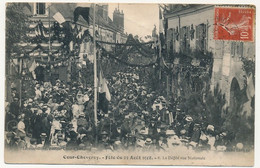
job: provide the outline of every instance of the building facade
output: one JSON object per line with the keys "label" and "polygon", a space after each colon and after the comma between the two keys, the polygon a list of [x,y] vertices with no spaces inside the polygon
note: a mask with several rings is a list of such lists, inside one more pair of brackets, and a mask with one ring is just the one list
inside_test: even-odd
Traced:
{"label": "building facade", "polygon": [[[74,23],[74,11],[77,7],[81,7],[81,4],[73,3],[50,3],[44,2],[36,3],[30,2],[32,3],[21,3],[22,10],[28,17],[28,30],[27,35],[29,39],[33,39],[33,41],[22,41],[17,43],[18,46],[22,48],[22,52],[27,54],[16,53],[17,52],[11,53],[14,59],[10,60],[11,65],[7,74],[13,77],[15,73],[20,73],[31,74],[24,71],[30,67],[26,67],[26,62],[34,60],[37,62],[37,67],[35,71],[41,78],[44,81],[53,81],[59,79],[66,83],[71,82],[73,71],[79,71],[71,66],[73,63],[78,64],[81,68],[87,57],[89,61],[93,62],[93,44],[89,38],[80,39],[87,29],[92,37],[94,36],[93,31],[93,4],[89,4],[89,23],[80,15],[76,23]],[[97,40],[114,43],[119,42],[125,42],[127,38],[123,31],[122,27],[118,27],[108,16],[108,4],[96,5],[95,23],[96,29],[95,35]],[[68,29],[70,36],[66,36],[67,32],[60,28],[65,26],[57,23],[53,16],[59,12],[68,24]],[[7,97],[8,97],[11,84],[12,81],[7,81]],[[110,45],[102,44],[102,47],[109,51],[112,49]],[[81,44],[76,44],[72,38],[76,38],[81,40]],[[66,43],[64,46],[64,39],[70,39]],[[50,67],[45,68],[47,64],[51,64]],[[19,84],[17,84],[18,90],[21,90]],[[20,72],[13,71],[18,68]],[[76,60],[71,57],[78,57]],[[63,49],[65,45],[68,49]],[[85,3],[83,7],[87,7]],[[27,68],[19,68],[23,66]],[[57,38],[56,33],[59,34]],[[62,30],[59,33],[58,30]]]}
{"label": "building facade", "polygon": [[243,60],[249,60],[254,62],[255,58],[255,42],[245,42],[225,40],[214,40],[215,5],[169,5],[167,10],[164,14],[164,18],[166,31],[166,40],[167,52],[174,56],[177,53],[187,53],[187,55],[195,51],[199,51],[203,53],[212,53],[213,59],[212,75],[210,81],[210,87],[212,91],[218,84],[223,94],[225,94],[227,103],[231,111],[237,110],[237,105],[239,97],[243,94],[247,94],[247,101],[243,102],[244,106],[243,115],[250,116],[252,115],[252,107],[248,105],[254,101],[254,94],[248,95],[247,93],[253,88],[248,86],[252,79],[252,74],[245,72],[244,67]]}
{"label": "building facade", "polygon": [[113,13],[113,21],[116,26],[122,31],[124,31],[124,15],[123,10],[120,11],[119,7],[115,9]]}

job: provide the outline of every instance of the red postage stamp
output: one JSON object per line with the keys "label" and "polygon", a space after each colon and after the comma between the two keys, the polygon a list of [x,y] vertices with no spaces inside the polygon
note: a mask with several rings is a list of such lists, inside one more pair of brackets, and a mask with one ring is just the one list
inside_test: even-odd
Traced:
{"label": "red postage stamp", "polygon": [[214,39],[217,40],[227,40],[248,41],[253,41],[254,39],[254,29],[253,31],[254,25],[254,14],[255,10],[252,8],[245,8],[225,7],[216,7],[215,10],[215,20],[214,35]]}

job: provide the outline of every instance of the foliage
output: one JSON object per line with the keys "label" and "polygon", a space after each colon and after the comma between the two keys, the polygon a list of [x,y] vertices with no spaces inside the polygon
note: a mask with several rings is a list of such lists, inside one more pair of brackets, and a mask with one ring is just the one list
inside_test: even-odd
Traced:
{"label": "foliage", "polygon": [[26,38],[26,33],[27,27],[26,22],[28,18],[26,14],[23,13],[23,5],[20,3],[8,3],[6,9],[6,47],[7,57],[9,57],[10,52],[11,54],[12,47],[14,44],[20,41],[22,41],[22,39]]}
{"label": "foliage", "polygon": [[[241,57],[241,61],[243,62],[242,68],[245,72],[247,76],[248,75],[251,73],[252,73],[254,82],[255,84],[255,62],[254,60],[246,59],[248,58]],[[245,77],[245,84],[246,82],[246,75]]]}
{"label": "foliage", "polygon": [[245,74],[253,73],[254,75],[255,69],[255,61],[244,58],[241,59],[241,60],[243,63],[243,68],[242,66],[243,70],[247,73]]}
{"label": "foliage", "polygon": [[221,92],[218,85],[215,87],[213,92],[208,89],[204,93],[202,92],[198,92],[192,93],[188,96],[184,98],[181,99],[183,100],[180,105],[183,110],[188,114],[192,116],[196,121],[205,122],[214,125],[220,131],[225,120],[226,119],[222,117],[222,114],[226,114],[227,108],[224,108],[225,104],[226,104],[225,95],[221,93]]}
{"label": "foliage", "polygon": [[213,93],[211,92],[208,94],[207,95],[205,99],[205,105],[207,113],[207,118],[209,123],[211,123],[216,126],[221,127],[223,124],[225,120],[226,119],[222,118],[222,114],[224,114],[227,112],[227,108],[224,108],[226,101],[225,94],[222,94],[221,90],[219,89],[219,85],[217,85],[214,89]]}

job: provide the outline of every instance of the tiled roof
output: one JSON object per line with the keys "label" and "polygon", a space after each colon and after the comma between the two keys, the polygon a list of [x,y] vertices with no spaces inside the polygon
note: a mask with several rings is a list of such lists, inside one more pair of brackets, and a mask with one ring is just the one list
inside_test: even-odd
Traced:
{"label": "tiled roof", "polygon": [[199,6],[204,6],[200,4],[171,4],[169,5],[168,6],[168,10],[163,12],[165,12],[165,14],[168,14],[181,12],[187,9],[201,7]]}
{"label": "tiled roof", "polygon": [[[73,21],[74,19],[74,11],[76,7],[78,7],[77,3],[51,3],[50,10],[50,20],[53,21],[54,21],[53,17],[52,17],[56,12],[60,12],[62,14],[66,21]],[[106,20],[101,16],[98,14],[96,14],[96,24],[98,24],[105,29],[109,29],[111,31],[123,33],[123,31],[118,28],[108,16],[108,20]],[[84,20],[82,16],[79,16],[77,23],[87,27],[89,26],[87,22]],[[33,17],[32,20],[42,20],[42,22],[47,22],[48,20],[47,14],[46,16],[41,16]],[[90,24],[91,25],[93,21],[93,8],[90,8],[89,16],[89,20]],[[45,26],[47,26],[46,24]]]}

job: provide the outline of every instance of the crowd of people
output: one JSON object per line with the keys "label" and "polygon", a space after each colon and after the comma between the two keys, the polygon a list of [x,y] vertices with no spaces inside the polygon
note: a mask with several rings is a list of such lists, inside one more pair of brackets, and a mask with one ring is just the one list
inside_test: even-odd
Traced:
{"label": "crowd of people", "polygon": [[200,150],[212,150],[225,151],[244,148],[242,143],[232,144],[231,142],[232,138],[227,131],[216,131],[215,127],[209,123],[198,122],[176,106],[172,100],[167,100],[166,96],[159,92],[151,89],[140,77],[136,68],[132,68],[128,71],[122,72],[118,72],[108,78],[108,85],[111,96],[111,100],[106,110],[103,108],[98,110],[98,121],[96,126],[94,120],[93,101],[94,93],[92,87],[85,87],[79,82],[74,82],[69,85],[57,79],[55,83],[34,81],[35,90],[34,94],[22,101],[21,107],[15,88],[13,91],[13,101],[6,105],[6,125],[5,146],[9,149],[54,149],[77,150],[104,150],[115,151],[122,150],[145,151],[168,151],[174,148]]}

